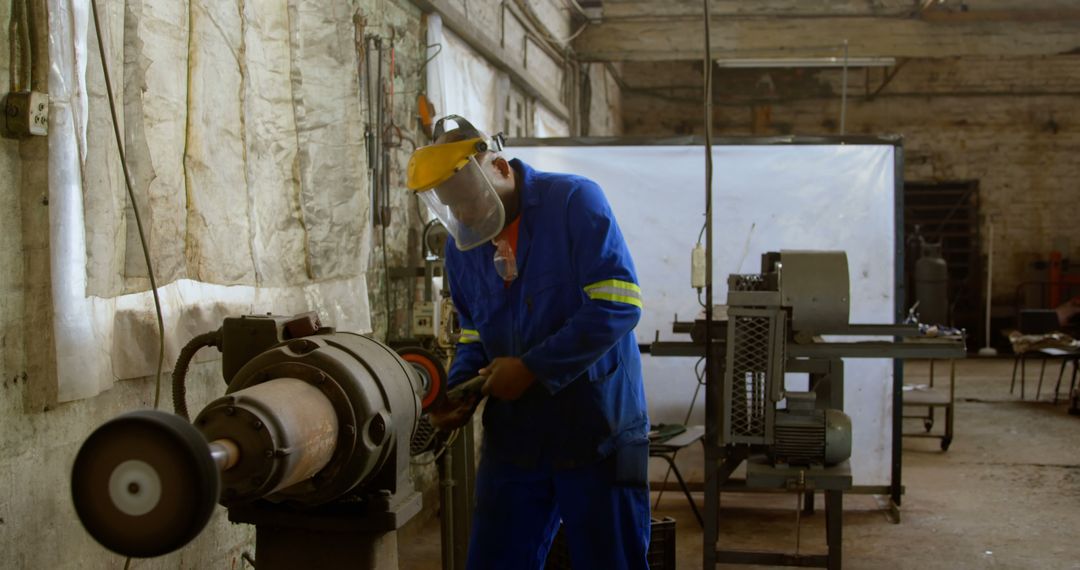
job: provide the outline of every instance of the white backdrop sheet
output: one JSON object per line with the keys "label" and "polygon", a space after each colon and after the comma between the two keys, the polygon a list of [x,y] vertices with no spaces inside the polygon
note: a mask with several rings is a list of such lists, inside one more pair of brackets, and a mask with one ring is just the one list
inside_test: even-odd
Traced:
{"label": "white backdrop sheet", "polygon": [[[752,145],[716,146],[713,150],[714,258],[714,303],[725,303],[728,273],[758,273],[761,253],[786,249],[846,250],[851,281],[851,323],[894,323],[895,198],[893,145]],[[686,340],[671,333],[672,319],[691,320],[702,310],[690,282],[690,254],[704,222],[704,149],[700,146],[539,146],[507,148],[507,155],[520,158],[540,170],[577,173],[597,181],[605,191],[634,257],[646,308],[636,331],[639,342],[651,342],[658,330],[661,339]],[[845,411],[853,418],[854,434],[852,466],[856,485],[886,485],[890,478],[893,368],[888,359],[845,359]],[[693,358],[658,358],[642,355],[651,420],[655,423],[684,421],[696,388]],[[704,423],[704,391],[696,400],[690,423]]]}

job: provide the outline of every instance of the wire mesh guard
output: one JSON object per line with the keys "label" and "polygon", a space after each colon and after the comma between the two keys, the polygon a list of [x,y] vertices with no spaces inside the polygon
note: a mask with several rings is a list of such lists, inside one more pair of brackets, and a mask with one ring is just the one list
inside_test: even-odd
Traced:
{"label": "wire mesh guard", "polygon": [[432,425],[428,416],[424,414],[419,421],[415,432],[410,443],[410,448],[411,456],[415,457],[433,448],[437,434],[436,428]]}
{"label": "wire mesh guard", "polygon": [[737,438],[764,438],[766,433],[767,377],[769,366],[769,353],[772,319],[767,316],[735,316],[732,335],[733,347],[730,371],[730,391],[728,400],[730,407],[730,435]]}

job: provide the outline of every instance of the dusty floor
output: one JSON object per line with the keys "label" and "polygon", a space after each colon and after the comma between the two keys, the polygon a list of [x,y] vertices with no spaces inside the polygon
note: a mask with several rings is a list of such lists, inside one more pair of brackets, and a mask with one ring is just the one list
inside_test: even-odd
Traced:
{"label": "dusty floor", "polygon": [[[921,570],[968,568],[1080,568],[1080,459],[1080,417],[1067,416],[1064,398],[1055,406],[1049,402],[1058,370],[1056,362],[1048,366],[1041,401],[1033,401],[1039,366],[1028,366],[1028,402],[1008,393],[1013,360],[1007,358],[958,361],[956,435],[949,452],[941,453],[938,440],[904,438],[904,495],[900,524],[891,524],[878,497],[849,495],[845,499],[844,568],[916,568]],[[796,542],[794,496],[723,495],[721,539],[726,547],[793,551]],[[683,496],[666,492],[655,515],[677,518],[677,568],[701,568],[702,534]],[[429,519],[400,552],[402,569],[439,569],[439,522]],[[824,552],[823,512],[819,496],[817,514],[802,519],[801,552]],[[925,383],[927,364],[916,361],[905,368],[908,383]],[[907,430],[921,431],[921,422],[908,419]]]}

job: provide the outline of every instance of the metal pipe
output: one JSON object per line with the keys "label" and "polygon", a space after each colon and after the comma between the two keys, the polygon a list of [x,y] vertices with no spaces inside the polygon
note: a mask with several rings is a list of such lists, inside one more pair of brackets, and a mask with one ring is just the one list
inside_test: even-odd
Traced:
{"label": "metal pipe", "polygon": [[718,535],[719,482],[717,478],[716,457],[718,436],[715,423],[718,417],[714,363],[714,355],[712,339],[713,301],[713,234],[712,201],[712,138],[713,106],[712,79],[713,61],[711,49],[711,23],[710,0],[704,0],[704,75],[705,87],[704,102],[705,158],[706,162],[705,175],[705,217],[706,240],[705,247],[705,285],[706,295],[705,318],[706,322],[705,335],[706,427],[705,445],[706,463],[706,482],[703,551],[703,568],[715,570],[717,553],[716,543]]}
{"label": "metal pipe", "polygon": [[443,453],[440,459],[441,466],[440,499],[441,512],[442,552],[442,562],[444,570],[454,570],[463,567],[463,561],[455,561],[454,491],[453,466],[452,453]]}

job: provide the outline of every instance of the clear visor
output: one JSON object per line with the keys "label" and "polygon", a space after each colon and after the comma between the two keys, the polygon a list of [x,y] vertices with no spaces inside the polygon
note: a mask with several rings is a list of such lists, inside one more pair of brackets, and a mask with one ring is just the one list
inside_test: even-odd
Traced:
{"label": "clear visor", "polygon": [[476,247],[494,238],[502,230],[505,220],[505,211],[497,193],[474,156],[469,158],[468,163],[446,181],[429,190],[419,194],[426,204],[429,210],[445,227],[454,238],[457,248],[463,251]]}

